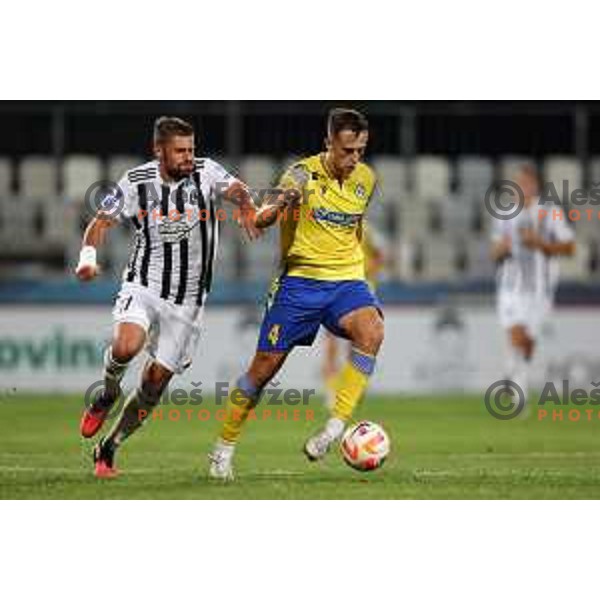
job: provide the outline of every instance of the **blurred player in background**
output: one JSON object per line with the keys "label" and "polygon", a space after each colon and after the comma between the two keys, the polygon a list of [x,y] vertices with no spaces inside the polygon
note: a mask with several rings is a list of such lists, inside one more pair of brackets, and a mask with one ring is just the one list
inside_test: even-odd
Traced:
{"label": "blurred player in background", "polygon": [[491,256],[497,264],[497,307],[500,324],[508,333],[509,351],[507,366],[507,379],[517,384],[527,400],[529,367],[534,354],[536,339],[543,321],[547,318],[552,307],[555,292],[558,282],[558,257],[574,255],[575,249],[574,233],[566,222],[566,216],[554,203],[540,204],[540,184],[537,171],[531,165],[520,168],[515,181],[523,193],[524,207],[518,215],[507,220],[496,219],[493,224]]}
{"label": "blurred player in background", "polygon": [[144,368],[140,385],[127,398],[122,413],[110,431],[94,448],[95,473],[99,477],[115,476],[114,455],[120,445],[138,429],[160,400],[161,395],[174,374],[179,374],[189,367],[199,338],[204,303],[210,290],[218,239],[218,220],[215,215],[215,203],[219,195],[239,205],[242,224],[252,239],[259,233],[254,226],[255,208],[246,187],[217,163],[207,158],[196,158],[193,126],[178,118],[161,116],[154,125],[154,146],[156,159],[128,171],[119,182],[117,193],[106,198],[99,212],[86,229],[76,275],[83,281],[92,280],[98,272],[96,253],[108,229],[123,220],[130,222],[135,229],[135,243],[113,311],[114,326],[113,339],[104,359],[104,387],[91,406],[84,411],[81,422],[81,435],[91,438],[100,430],[110,409],[121,394],[120,384],[129,363],[147,345],[151,357]]}
{"label": "blurred player in background", "polygon": [[[365,221],[363,222],[362,237],[362,244],[366,279],[372,291],[376,293],[378,280],[385,263],[385,244],[382,237],[376,229]],[[322,375],[325,388],[326,405],[332,410],[335,403],[336,392],[341,371],[339,362],[340,348],[345,349],[347,345],[339,338],[325,329],[323,343],[323,356]]]}
{"label": "blurred player in background", "polygon": [[383,318],[378,301],[365,280],[364,255],[361,241],[364,216],[375,187],[375,175],[362,161],[368,140],[368,124],[364,116],[354,110],[336,109],[329,114],[325,152],[297,162],[287,170],[278,186],[285,191],[259,209],[256,222],[259,228],[269,227],[280,219],[283,274],[273,282],[259,336],[258,347],[248,371],[240,377],[230,391],[226,417],[220,436],[209,458],[210,477],[226,480],[233,477],[232,458],[243,425],[250,411],[259,401],[261,391],[282,367],[289,353],[297,345],[312,345],[321,324],[336,335],[349,339],[352,345],[351,355],[338,377],[335,403],[325,427],[305,443],[304,452],[311,461],[322,458],[341,435],[350,416],[366,390],[384,334]]}

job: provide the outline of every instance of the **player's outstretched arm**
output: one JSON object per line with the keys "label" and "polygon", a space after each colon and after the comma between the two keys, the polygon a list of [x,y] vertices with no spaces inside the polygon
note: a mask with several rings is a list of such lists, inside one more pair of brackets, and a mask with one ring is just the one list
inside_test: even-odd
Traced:
{"label": "player's outstretched arm", "polygon": [[256,215],[256,226],[260,229],[267,228],[277,222],[281,214],[289,207],[293,205],[297,205],[301,197],[301,192],[294,188],[290,188],[282,190],[278,193],[266,198]]}
{"label": "player's outstretched arm", "polygon": [[576,245],[575,241],[571,240],[546,241],[545,239],[536,232],[530,229],[522,230],[522,240],[525,246],[533,250],[539,250],[547,256],[571,256],[575,255]]}
{"label": "player's outstretched arm", "polygon": [[573,256],[576,251],[576,243],[573,241],[568,241],[566,242],[544,242],[541,247],[541,250],[548,256]]}
{"label": "player's outstretched arm", "polygon": [[97,263],[97,249],[104,241],[107,230],[115,225],[116,221],[112,219],[104,217],[94,217],[87,227],[83,237],[82,246],[77,267],[75,271],[77,277],[83,281],[88,281],[96,277],[99,271]]}
{"label": "player's outstretched arm", "polygon": [[239,222],[251,240],[257,239],[261,234],[256,225],[255,218],[256,220],[257,209],[253,201],[248,187],[240,181],[234,181],[223,194],[224,199],[238,207],[240,217]]}

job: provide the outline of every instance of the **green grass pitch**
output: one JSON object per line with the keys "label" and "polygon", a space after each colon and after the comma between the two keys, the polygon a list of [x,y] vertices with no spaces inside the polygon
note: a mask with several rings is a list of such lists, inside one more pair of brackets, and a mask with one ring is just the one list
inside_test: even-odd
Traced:
{"label": "green grass pitch", "polygon": [[[116,461],[123,474],[116,480],[98,481],[93,478],[90,454],[92,442],[80,440],[77,432],[82,400],[74,396],[16,396],[0,399],[0,498],[229,499],[369,499],[600,498],[600,423],[595,410],[595,420],[574,422],[552,420],[538,421],[536,410],[525,419],[497,421],[486,412],[481,398],[460,396],[444,397],[367,397],[355,416],[381,422],[391,436],[392,452],[386,464],[378,471],[364,475],[348,468],[335,451],[323,463],[309,464],[300,451],[305,438],[324,420],[326,412],[319,403],[314,403],[315,421],[291,421],[291,407],[288,422],[271,419],[247,424],[236,457],[238,480],[230,484],[211,482],[206,479],[206,454],[220,426],[217,421],[182,420],[175,422],[165,419],[151,422],[124,445]],[[214,412],[215,406],[204,403],[202,407]]]}

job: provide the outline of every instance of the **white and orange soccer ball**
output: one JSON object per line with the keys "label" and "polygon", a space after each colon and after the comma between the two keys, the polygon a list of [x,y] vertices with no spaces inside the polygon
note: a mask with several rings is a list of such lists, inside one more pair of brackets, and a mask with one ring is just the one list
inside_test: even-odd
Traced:
{"label": "white and orange soccer ball", "polygon": [[346,463],[353,468],[360,471],[370,471],[378,468],[383,464],[389,453],[390,449],[390,443],[388,435],[380,425],[369,421],[362,421],[346,430],[342,437],[340,446],[342,455]]}

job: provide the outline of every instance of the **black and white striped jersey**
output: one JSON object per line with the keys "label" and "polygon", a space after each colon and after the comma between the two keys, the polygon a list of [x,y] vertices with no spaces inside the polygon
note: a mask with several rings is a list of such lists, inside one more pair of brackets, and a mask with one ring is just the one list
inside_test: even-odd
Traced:
{"label": "black and white striped jersey", "polygon": [[178,182],[166,182],[161,178],[158,161],[151,161],[126,172],[118,184],[124,196],[124,206],[117,218],[130,220],[135,230],[135,237],[130,258],[123,274],[123,281],[139,284],[146,287],[160,297],[179,305],[195,303],[201,305],[211,286],[219,236],[216,200],[236,179],[220,165],[209,158],[196,158],[193,175]]}
{"label": "black and white striped jersey", "polygon": [[492,230],[492,241],[510,240],[512,253],[499,264],[497,272],[497,289],[498,293],[533,294],[540,298],[551,300],[558,284],[559,272],[559,261],[557,257],[547,256],[541,251],[528,249],[521,241],[522,229],[533,229],[547,242],[568,242],[574,240],[574,232],[567,223],[567,218],[562,210],[548,210],[545,218],[540,218],[538,202],[524,208],[513,218],[505,220],[494,219]]}

